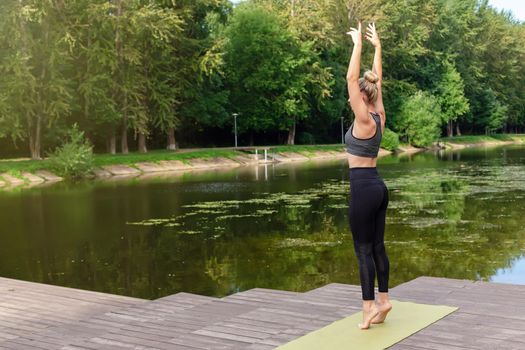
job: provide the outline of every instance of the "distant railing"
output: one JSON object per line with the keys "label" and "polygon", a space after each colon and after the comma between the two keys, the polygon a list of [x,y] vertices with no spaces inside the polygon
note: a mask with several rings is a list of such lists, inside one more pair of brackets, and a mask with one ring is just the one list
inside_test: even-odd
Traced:
{"label": "distant railing", "polygon": [[264,162],[268,162],[268,151],[272,149],[274,147],[255,146],[251,146],[253,147],[236,147],[235,150],[244,151],[255,151],[255,156],[258,160],[258,151],[262,150],[263,152],[264,150]]}

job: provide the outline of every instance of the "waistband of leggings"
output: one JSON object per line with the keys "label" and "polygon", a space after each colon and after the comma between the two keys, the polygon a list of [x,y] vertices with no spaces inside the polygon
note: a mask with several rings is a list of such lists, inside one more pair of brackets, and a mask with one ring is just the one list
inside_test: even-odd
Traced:
{"label": "waistband of leggings", "polygon": [[365,179],[375,179],[380,178],[380,176],[378,172],[376,167],[352,167],[354,168],[349,168],[349,172],[350,180]]}

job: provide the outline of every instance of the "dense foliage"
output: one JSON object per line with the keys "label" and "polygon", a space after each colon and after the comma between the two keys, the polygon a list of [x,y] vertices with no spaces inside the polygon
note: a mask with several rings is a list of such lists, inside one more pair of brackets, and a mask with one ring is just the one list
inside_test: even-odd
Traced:
{"label": "dense foliage", "polygon": [[439,137],[440,131],[439,127],[441,123],[443,113],[441,112],[438,99],[429,93],[418,90],[415,94],[407,98],[400,111],[400,117],[397,125],[401,136],[410,144],[419,147],[424,147],[428,146]]}
{"label": "dense foliage", "polygon": [[[354,117],[348,107],[345,77],[352,41],[344,32],[359,21],[376,23],[383,47],[384,98],[388,128],[414,145],[428,145],[441,135],[525,131],[525,27],[508,12],[495,10],[484,0],[300,0],[246,0],[235,6],[227,0],[87,0],[65,1],[43,0],[2,0],[0,4],[0,142],[3,156],[10,154],[29,154],[34,160],[60,143],[75,122],[98,150],[127,153],[130,147],[146,153],[149,148],[232,145],[235,112],[240,144],[313,143],[337,143],[341,137],[341,117],[346,128]],[[373,48],[365,43],[361,69],[369,69],[372,63]]]}
{"label": "dense foliage", "polygon": [[381,142],[381,148],[383,148],[390,151],[395,151],[399,146],[400,142],[398,134],[388,128],[385,128],[384,131]]}
{"label": "dense foliage", "polygon": [[85,137],[83,132],[79,130],[77,125],[75,124],[68,133],[68,140],[64,144],[53,151],[49,156],[50,167],[57,175],[70,179],[80,179],[90,176],[94,166],[94,160],[92,146],[88,140]]}

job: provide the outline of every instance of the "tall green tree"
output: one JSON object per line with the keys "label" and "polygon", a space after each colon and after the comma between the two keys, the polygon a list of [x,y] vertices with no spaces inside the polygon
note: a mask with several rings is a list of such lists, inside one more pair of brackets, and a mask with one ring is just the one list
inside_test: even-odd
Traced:
{"label": "tall green tree", "polygon": [[[250,105],[259,107],[255,115],[261,115],[261,126],[253,119],[254,111],[245,107],[241,119],[245,126],[249,126],[250,132],[267,130],[271,127],[288,131],[287,143],[293,144],[295,140],[296,122],[310,117],[312,106],[330,95],[331,75],[328,68],[323,66],[314,47],[317,43],[313,40],[300,41],[299,29],[288,24],[287,18],[295,19],[295,8],[283,4],[261,1],[238,6],[226,31],[225,62],[229,68],[227,74],[233,105],[254,95],[248,91],[256,87],[260,94],[254,99],[259,99],[258,103]],[[253,67],[251,60],[261,63]],[[250,31],[243,30],[245,26],[251,27]]]}
{"label": "tall green tree", "polygon": [[253,132],[266,131],[277,126],[279,117],[285,117],[286,106],[281,105],[285,100],[279,97],[283,96],[292,80],[296,78],[295,74],[294,57],[298,52],[298,48],[294,43],[292,36],[281,24],[278,17],[258,6],[249,3],[237,6],[228,26],[225,30],[226,42],[224,49],[225,72],[230,93],[230,102],[235,111],[240,114],[238,125],[239,133],[249,132],[253,144]]}
{"label": "tall green tree", "polygon": [[66,27],[65,16],[67,9],[65,3],[48,0],[43,1],[29,0],[6,0],[1,3],[0,13],[2,25],[0,33],[0,45],[3,49],[0,59],[0,67],[5,115],[0,118],[9,122],[3,123],[7,128],[12,127],[14,131],[3,131],[15,138],[23,138],[28,140],[31,159],[40,159],[42,155],[42,139],[44,131],[52,127],[60,120],[67,117],[71,109],[71,96],[70,83],[64,74],[71,61],[69,53],[71,44]]}
{"label": "tall green tree", "polygon": [[72,13],[69,26],[71,34],[75,41],[74,49],[72,53],[74,68],[71,72],[76,87],[74,116],[84,130],[94,139],[99,137],[106,141],[107,151],[112,154],[116,153],[116,144],[117,138],[116,131],[121,120],[121,115],[116,97],[116,91],[115,71],[119,70],[115,38],[115,29],[113,15],[115,11],[114,6],[110,2],[103,0],[80,0],[73,3]]}
{"label": "tall green tree", "polygon": [[77,2],[76,16],[72,24],[77,42],[75,53],[76,66],[84,68],[75,71],[79,87],[79,104],[85,125],[91,125],[106,138],[109,152],[116,153],[116,129],[121,128],[121,148],[123,153],[128,152],[128,129],[138,136],[139,151],[146,152],[146,138],[153,126],[164,130],[173,125],[176,98],[181,86],[176,84],[177,77],[176,62],[177,57],[175,41],[182,31],[182,21],[174,11],[162,8],[151,1],[117,1],[113,3],[99,0],[98,2],[89,1]]}
{"label": "tall green tree", "polygon": [[143,78],[144,83],[142,92],[141,103],[144,107],[146,116],[142,122],[135,125],[134,130],[138,135],[138,146],[139,152],[146,152],[146,135],[150,134],[151,127],[155,127],[165,134],[176,126],[175,109],[178,103],[177,97],[181,95],[182,85],[178,83],[180,72],[177,45],[182,40],[183,27],[184,23],[177,13],[169,9],[164,9],[152,4],[147,4],[139,9],[137,22],[139,30],[137,32],[136,45],[140,51],[140,71],[138,72]]}
{"label": "tall green tree", "polygon": [[[449,137],[453,135],[453,122],[455,121],[469,110],[469,105],[468,101],[464,95],[464,86],[462,78],[453,65],[449,61],[444,61],[444,72],[442,78],[438,81],[437,86],[433,89],[434,95],[436,95],[440,104],[444,124],[447,125],[447,133]],[[459,123],[457,129],[459,135]]]}
{"label": "tall green tree", "polygon": [[322,55],[334,45],[336,36],[333,24],[329,19],[330,13],[330,0],[306,0],[302,1],[292,0],[255,0],[254,2],[278,16],[283,24],[292,36],[300,50],[300,57],[296,61],[297,71],[300,76],[294,81],[295,85],[290,87],[286,96],[282,96],[286,101],[286,108],[285,113],[287,117],[281,120],[279,129],[288,131],[287,144],[295,144],[297,122],[308,120],[312,115],[331,95],[331,89],[335,82],[331,70],[322,59]]}
{"label": "tall green tree", "polygon": [[523,124],[525,118],[523,105],[525,77],[521,74],[523,70],[523,61],[519,59],[523,57],[524,52],[523,37],[523,30],[524,24],[517,21],[511,17],[509,13],[503,11],[499,12],[488,5],[488,0],[481,0],[479,10],[479,15],[483,32],[477,38],[483,57],[485,75],[481,81],[485,89],[492,88],[501,106],[506,106],[509,118],[505,122],[511,125]]}
{"label": "tall green tree", "polygon": [[[183,22],[183,31],[180,37],[176,37],[172,43],[176,48],[175,65],[172,69],[176,74],[175,84],[179,90],[175,97],[176,103],[174,110],[172,121],[169,126],[160,128],[167,134],[168,140],[167,149],[176,149],[175,130],[179,129],[189,129],[193,132],[210,126],[219,127],[226,125],[230,118],[226,110],[228,91],[224,89],[224,82],[218,71],[214,69],[210,70],[207,64],[211,64],[215,69],[220,65],[221,45],[217,41],[221,38],[216,31],[221,24],[225,23],[232,10],[232,3],[228,0],[156,0],[160,5],[176,12]],[[192,133],[181,130],[180,133],[184,135]]]}

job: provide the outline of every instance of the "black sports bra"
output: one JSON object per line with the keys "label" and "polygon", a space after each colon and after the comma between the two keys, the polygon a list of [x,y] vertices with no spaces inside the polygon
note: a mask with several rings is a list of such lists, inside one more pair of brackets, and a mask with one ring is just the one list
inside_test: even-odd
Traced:
{"label": "black sports bra", "polygon": [[363,157],[376,158],[380,147],[382,137],[381,124],[381,119],[379,113],[370,112],[376,124],[376,130],[375,135],[370,138],[365,139],[355,138],[352,134],[354,123],[349,128],[345,135],[345,143],[347,146],[347,152],[354,155]]}

